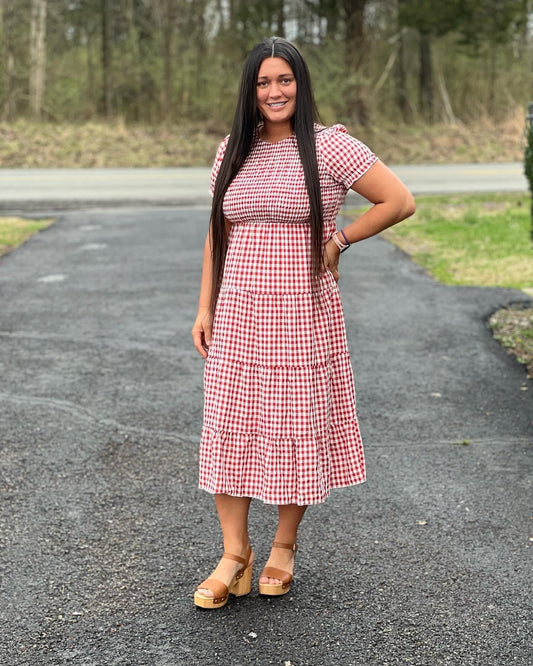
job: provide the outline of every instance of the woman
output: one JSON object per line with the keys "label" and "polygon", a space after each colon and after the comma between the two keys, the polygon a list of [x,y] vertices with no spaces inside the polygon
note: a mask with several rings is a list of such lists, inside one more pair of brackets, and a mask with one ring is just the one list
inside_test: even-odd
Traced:
{"label": "woman", "polygon": [[[270,596],[288,593],[293,574],[298,527],[308,505],[323,502],[332,489],[365,481],[364,458],[355,409],[354,383],[346,342],[342,308],[337,287],[339,255],[352,244],[376,234],[415,212],[411,194],[365,145],[348,135],[341,124],[328,128],[315,124],[317,116],[308,69],[296,47],[282,38],[270,38],[254,47],[245,64],[232,130],[218,149],[211,179],[213,199],[211,222],[205,245],[198,314],[192,332],[195,347],[206,361],[204,381],[205,403],[200,458],[200,487],[214,494],[224,542],[224,554],[210,577],[198,586],[194,603],[205,608],[223,607],[230,593],[241,595],[250,592],[253,558],[248,535],[248,512],[252,497],[278,506],[279,521],[270,556],[259,580],[259,592]],[[350,225],[336,232],[335,219],[349,187],[374,204]]]}

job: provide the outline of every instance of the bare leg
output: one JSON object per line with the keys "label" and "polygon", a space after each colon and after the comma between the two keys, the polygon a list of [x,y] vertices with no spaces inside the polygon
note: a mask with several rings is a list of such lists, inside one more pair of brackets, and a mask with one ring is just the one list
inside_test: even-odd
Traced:
{"label": "bare leg", "polygon": [[[298,527],[308,506],[301,506],[293,504],[288,505],[279,505],[278,508],[279,519],[278,526],[274,540],[284,543],[293,544],[297,542],[297,535]],[[294,552],[287,549],[276,548],[272,548],[269,558],[266,565],[279,568],[292,574],[294,569]],[[260,576],[260,583],[279,584],[281,580]]]}
{"label": "bare leg", "polygon": [[[248,528],[248,516],[251,499],[244,497],[235,497],[223,494],[215,494],[215,501],[224,541],[224,551],[243,557],[247,556],[249,543]],[[214,578],[229,586],[232,580],[242,565],[233,560],[222,558],[214,571],[209,577]],[[198,591],[205,597],[214,597],[213,592],[206,588],[202,588]]]}

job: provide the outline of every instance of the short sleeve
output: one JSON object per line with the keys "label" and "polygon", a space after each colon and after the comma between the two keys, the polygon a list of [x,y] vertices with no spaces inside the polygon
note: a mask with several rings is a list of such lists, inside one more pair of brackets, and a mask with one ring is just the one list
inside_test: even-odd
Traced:
{"label": "short sleeve", "polygon": [[212,197],[214,194],[215,185],[218,174],[225,152],[229,138],[229,134],[220,144],[218,148],[212,169],[210,179],[210,191]]}
{"label": "short sleeve", "polygon": [[321,132],[319,136],[319,158],[322,162],[328,174],[335,180],[343,184],[346,189],[350,188],[356,180],[360,178],[378,159],[374,153],[363,143],[351,136],[343,125],[337,124]]}

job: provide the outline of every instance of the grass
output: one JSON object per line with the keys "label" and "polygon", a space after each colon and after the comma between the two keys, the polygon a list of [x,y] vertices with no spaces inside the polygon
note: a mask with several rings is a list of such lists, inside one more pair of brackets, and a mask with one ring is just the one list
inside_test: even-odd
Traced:
{"label": "grass", "polygon": [[465,285],[498,286],[522,289],[533,289],[533,248],[530,237],[531,225],[529,196],[524,194],[506,194],[502,195],[462,195],[417,198],[417,211],[411,219],[384,232],[383,236],[406,251],[438,280],[446,284]]}
{"label": "grass", "polygon": [[115,122],[89,122],[82,124],[46,123],[21,120],[12,123],[0,123],[0,167],[7,168],[90,168],[211,166],[217,147],[224,134],[223,130],[210,132],[203,126],[191,123],[181,126],[170,126],[126,125],[119,120]]}
{"label": "grass", "polygon": [[[95,121],[76,124],[19,120],[13,123],[0,122],[0,167],[18,168],[35,167],[156,167],[211,166],[219,141],[229,132],[229,125],[216,125],[212,123],[187,121],[176,124],[149,125],[136,123],[127,124],[119,118],[111,122]],[[371,147],[385,163],[394,164],[522,161],[523,157],[524,110],[517,107],[504,122],[497,123],[482,118],[474,125],[455,124],[407,125],[375,122],[366,127],[349,126],[348,130]]]}
{"label": "grass", "polygon": [[25,219],[14,217],[0,218],[0,257],[19,246],[39,231],[50,226],[55,221],[52,219],[43,219],[39,220]]}
{"label": "grass", "polygon": [[[439,281],[451,285],[496,286],[520,289],[533,296],[533,246],[531,238],[530,196],[522,194],[499,195],[466,195],[421,197],[417,198],[417,211],[412,218],[383,232],[384,237],[405,251]],[[499,311],[492,316],[489,323],[494,335],[518,361],[526,365],[528,377],[533,378],[533,309],[516,305]]]}

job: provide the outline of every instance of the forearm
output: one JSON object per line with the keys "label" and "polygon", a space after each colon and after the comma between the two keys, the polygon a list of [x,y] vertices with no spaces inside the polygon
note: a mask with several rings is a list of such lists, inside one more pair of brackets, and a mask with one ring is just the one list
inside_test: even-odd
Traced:
{"label": "forearm", "polygon": [[206,237],[204,248],[202,272],[199,301],[199,308],[205,308],[209,309],[211,306],[212,280],[212,274],[213,266],[211,246],[211,236],[209,232]]}
{"label": "forearm", "polygon": [[415,210],[415,203],[411,194],[399,179],[384,165],[378,160],[370,169],[353,184],[352,189],[374,204],[370,209],[350,224],[342,229],[349,243],[355,243],[370,237],[397,223],[413,214]]}
{"label": "forearm", "polygon": [[347,226],[343,227],[343,231],[347,239],[351,243],[355,243],[375,235],[387,228],[399,222],[413,214],[414,210],[414,204],[410,195],[402,201],[376,203],[367,211]]}

